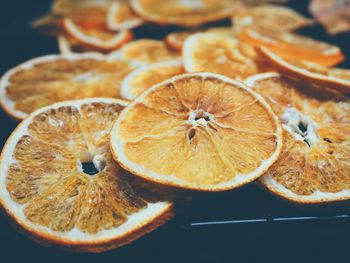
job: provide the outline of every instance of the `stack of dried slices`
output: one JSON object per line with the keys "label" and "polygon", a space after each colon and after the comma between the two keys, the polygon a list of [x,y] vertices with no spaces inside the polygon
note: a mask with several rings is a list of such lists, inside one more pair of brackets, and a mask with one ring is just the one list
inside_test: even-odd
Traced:
{"label": "stack of dried slices", "polygon": [[[264,5],[247,6],[244,1],[232,0],[217,1],[205,0],[132,0],[128,1],[98,0],[56,0],[50,14],[36,21],[35,25],[57,36],[62,54],[50,55],[30,60],[8,71],[2,78],[0,85],[1,105],[8,114],[22,121],[11,135],[2,151],[0,167],[0,203],[13,224],[32,239],[47,245],[57,245],[70,250],[98,252],[121,246],[156,228],[172,217],[179,207],[189,202],[189,197],[193,191],[213,192],[230,190],[254,181],[277,196],[299,203],[323,203],[350,199],[350,101],[346,94],[350,92],[350,71],[334,67],[345,58],[338,47],[296,34],[295,29],[311,25],[312,21],[284,6]],[[133,28],[150,23],[153,27],[178,29],[165,37],[164,41],[149,39],[131,40]],[[207,23],[230,18],[233,25],[219,28],[211,27]]]}

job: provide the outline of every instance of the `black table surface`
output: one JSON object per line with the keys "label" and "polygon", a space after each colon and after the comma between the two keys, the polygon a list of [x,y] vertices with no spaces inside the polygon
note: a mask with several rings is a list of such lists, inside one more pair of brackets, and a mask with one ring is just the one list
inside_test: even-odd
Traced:
{"label": "black table surface", "polygon": [[[100,261],[115,260],[119,262],[136,262],[142,260],[146,262],[246,262],[266,261],[291,262],[336,261],[346,257],[348,246],[347,238],[350,233],[350,201],[338,204],[317,206],[297,206],[278,199],[260,189],[254,183],[236,190],[222,193],[195,195],[191,204],[180,212],[178,216],[162,227],[136,241],[131,244],[116,250],[96,255],[71,253],[51,248],[42,247],[17,233],[8,223],[4,215],[0,214],[0,262],[27,260],[34,261]],[[29,25],[32,20],[50,10],[50,1],[46,0],[12,0],[2,4],[0,12],[0,73],[28,59],[38,56],[58,52],[56,40],[32,30]],[[342,48],[348,58],[350,58],[350,32],[329,37],[322,28],[317,25],[311,28],[302,29],[300,33],[336,44]],[[17,123],[0,110],[0,144],[1,148]],[[136,30],[136,37],[152,37],[161,39],[169,29],[147,26]],[[308,16],[307,5],[308,1],[289,1],[293,8]],[[350,59],[339,65],[350,69]]]}

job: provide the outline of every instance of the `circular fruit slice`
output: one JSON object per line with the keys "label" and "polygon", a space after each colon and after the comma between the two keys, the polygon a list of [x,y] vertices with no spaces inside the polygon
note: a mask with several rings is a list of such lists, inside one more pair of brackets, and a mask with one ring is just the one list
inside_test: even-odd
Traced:
{"label": "circular fruit slice", "polygon": [[239,82],[217,74],[201,72],[181,75],[165,81],[150,88],[137,98],[123,111],[113,127],[111,133],[111,146],[114,158],[127,170],[144,179],[168,186],[203,191],[221,191],[235,188],[254,180],[263,174],[278,158],[282,144],[282,128],[277,118],[267,103],[258,95]]}
{"label": "circular fruit slice", "polygon": [[183,58],[185,70],[188,72],[207,71],[225,75],[234,78],[245,78],[256,73],[266,71],[265,66],[262,62],[258,61],[258,57],[254,48],[239,41],[234,38],[222,34],[206,33],[198,33],[190,36],[185,40],[183,51]]}
{"label": "circular fruit slice", "polygon": [[173,32],[167,35],[164,40],[165,40],[166,44],[167,44],[172,48],[179,51],[182,50],[183,45],[186,39],[191,35],[195,33],[196,32],[188,31],[184,31],[180,32]]}
{"label": "circular fruit slice", "polygon": [[337,64],[344,60],[344,56],[342,52],[338,47],[303,36],[290,33],[283,33],[276,31],[265,29],[260,29],[258,30],[250,28],[246,28],[239,33],[238,38],[242,41],[257,47],[265,47],[286,59],[299,60],[311,62],[326,66],[332,66]]}
{"label": "circular fruit slice", "polygon": [[174,213],[173,197],[152,188],[144,182],[137,181],[114,162],[109,149],[109,133],[113,122],[126,105],[123,101],[112,99],[87,99],[58,103],[41,109],[35,112],[19,125],[8,140],[2,152],[0,167],[0,202],[5,212],[20,231],[41,244],[60,246],[65,249],[79,251],[100,252],[124,245],[152,230],[172,217]]}
{"label": "circular fruit slice", "polygon": [[239,8],[235,9],[232,15],[232,19],[233,27],[235,32],[240,32],[244,28],[248,27],[267,28],[279,32],[286,32],[298,29],[298,28],[308,26],[312,24],[312,20],[310,20],[304,17],[290,8],[281,6],[273,5],[262,5],[257,7],[245,8]]}
{"label": "circular fruit slice", "polygon": [[274,110],[281,119],[285,132],[285,145],[279,159],[260,180],[263,185],[273,193],[286,199],[300,203],[318,203],[350,199],[350,100],[339,93],[325,90],[321,92],[315,87],[288,79],[282,77],[276,73],[270,74],[261,74],[247,78],[246,83],[270,102]]}
{"label": "circular fruit slice", "polygon": [[119,2],[114,2],[110,7],[107,16],[107,25],[110,30],[118,30],[116,31],[122,30],[131,29],[139,26],[143,24],[143,20],[135,15],[132,11],[129,5],[129,1],[117,1]]}
{"label": "circular fruit slice", "polygon": [[0,82],[0,99],[1,105],[7,113],[18,119],[23,119],[30,113],[44,106],[61,101],[74,99],[94,97],[107,97],[118,98],[120,95],[120,85],[123,78],[134,69],[129,63],[121,60],[107,60],[105,56],[97,53],[86,53],[84,54],[56,55],[49,55],[33,59],[22,64],[8,71],[2,78]]}
{"label": "circular fruit slice", "polygon": [[291,77],[303,80],[314,85],[318,85],[325,88],[329,89],[333,89],[345,93],[350,93],[350,70],[343,69],[337,68],[330,68],[322,66],[312,63],[304,61],[288,60],[282,58],[265,48],[261,48],[261,54],[276,68],[280,71]]}
{"label": "circular fruit slice", "polygon": [[141,40],[136,40],[128,43],[121,48],[121,49],[110,54],[110,58],[119,58],[133,62],[136,65],[140,65],[151,64],[179,58],[179,53],[171,50],[167,47],[163,41],[154,40],[150,39],[139,39]]}
{"label": "circular fruit slice", "polygon": [[154,85],[177,75],[184,73],[184,69],[180,60],[172,60],[174,61],[169,61],[148,65],[143,66],[138,68],[133,71],[122,81],[121,88],[121,97],[128,100],[132,100],[134,99],[143,92]]}
{"label": "circular fruit slice", "polygon": [[71,19],[67,18],[63,20],[63,26],[68,35],[80,42],[83,45],[94,48],[104,51],[110,51],[116,49],[133,38],[133,36],[131,32],[127,30],[121,31],[117,33],[111,32],[100,27],[99,28],[93,27],[84,27],[75,22]]}
{"label": "circular fruit slice", "polygon": [[198,26],[205,23],[219,20],[225,18],[230,17],[234,9],[239,3],[239,1],[231,0],[214,1],[202,0],[165,0],[161,1],[153,0],[131,0],[131,6],[136,13],[146,20],[159,24],[170,24],[186,26]]}
{"label": "circular fruit slice", "polygon": [[58,45],[58,49],[60,53],[66,55],[74,53],[94,52],[96,52],[94,48],[90,48],[81,44],[81,43],[71,37],[67,36],[65,36],[61,34],[62,35],[58,35],[57,40]]}

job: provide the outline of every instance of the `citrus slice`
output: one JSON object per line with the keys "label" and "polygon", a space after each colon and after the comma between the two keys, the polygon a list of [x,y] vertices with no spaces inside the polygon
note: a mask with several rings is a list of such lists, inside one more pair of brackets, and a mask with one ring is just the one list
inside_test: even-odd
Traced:
{"label": "citrus slice", "polygon": [[82,44],[73,38],[68,36],[63,36],[65,35],[61,34],[57,36],[57,39],[58,49],[60,53],[66,55],[74,53],[94,52],[96,52],[96,49],[87,47],[87,46],[82,45]]}
{"label": "citrus slice", "polygon": [[143,20],[135,15],[132,11],[129,5],[129,1],[119,1],[112,3],[112,4],[109,9],[107,16],[107,25],[110,30],[118,30],[116,31],[122,30],[131,29],[139,26],[143,24]]}
{"label": "citrus slice", "polygon": [[118,98],[120,95],[120,85],[123,78],[134,69],[128,62],[117,60],[107,60],[105,55],[94,53],[86,53],[84,54],[56,55],[49,55],[30,60],[8,71],[2,78],[0,82],[0,103],[7,113],[18,119],[23,119],[30,113],[41,107],[57,102],[67,100],[94,97],[107,97]]}
{"label": "citrus slice", "polygon": [[235,188],[254,180],[263,174],[278,158],[282,144],[282,128],[277,118],[267,103],[260,96],[249,89],[242,83],[217,74],[201,72],[177,76],[152,87],[134,100],[120,115],[111,132],[111,147],[114,157],[123,167],[139,177],[161,184],[186,189],[205,191],[221,191]]}
{"label": "citrus slice", "polygon": [[80,42],[83,45],[106,51],[110,51],[116,49],[133,38],[133,36],[131,32],[127,30],[124,30],[117,33],[111,32],[102,28],[88,27],[84,27],[75,22],[71,19],[67,18],[63,20],[63,26],[68,35]]}
{"label": "citrus slice", "polygon": [[80,251],[100,252],[124,245],[161,225],[174,214],[172,197],[156,190],[145,183],[137,181],[114,162],[109,149],[109,133],[113,122],[126,105],[123,101],[112,99],[86,99],[59,103],[41,109],[35,112],[19,125],[8,140],[2,152],[0,167],[0,202],[6,213],[20,230],[40,244],[60,246],[66,249]]}
{"label": "citrus slice", "polygon": [[133,71],[125,77],[121,84],[121,97],[128,100],[132,100],[134,99],[143,92],[154,85],[177,75],[184,73],[184,69],[180,60],[175,60],[171,61],[167,61],[149,65],[146,65],[138,68]]}
{"label": "citrus slice", "polygon": [[185,41],[183,49],[183,58],[185,70],[188,72],[207,71],[225,75],[234,78],[243,78],[261,72],[265,70],[265,65],[259,61],[257,54],[254,48],[239,41],[234,38],[222,34],[206,33],[197,33],[188,37]]}
{"label": "citrus slice", "polygon": [[295,30],[302,27],[308,26],[312,24],[312,20],[306,18],[301,15],[292,9],[287,7],[280,6],[274,5],[262,5],[254,7],[239,8],[235,9],[232,16],[232,21],[235,32],[240,32],[243,28],[247,27],[260,28],[267,28],[279,32],[286,32]]}
{"label": "citrus slice", "polygon": [[142,39],[136,40],[130,42],[126,44],[120,49],[110,54],[110,58],[119,58],[133,62],[136,65],[140,65],[151,64],[164,61],[171,60],[179,58],[179,53],[169,49],[163,41],[154,40],[150,39]]}
{"label": "citrus slice", "polygon": [[285,145],[279,159],[260,180],[263,185],[273,193],[286,199],[300,203],[320,203],[350,199],[350,100],[338,93],[328,90],[321,91],[307,83],[296,82],[282,77],[276,73],[253,76],[247,79],[246,83],[270,102],[281,120],[285,131]]}
{"label": "citrus slice", "polygon": [[166,43],[167,44],[172,48],[179,51],[182,50],[183,45],[187,37],[188,37],[194,33],[196,33],[197,32],[189,31],[184,31],[180,32],[173,32],[167,35],[164,40]]}
{"label": "citrus slice", "polygon": [[258,30],[250,28],[246,28],[239,33],[238,38],[243,41],[256,47],[265,47],[286,59],[309,61],[326,66],[332,66],[337,64],[344,60],[344,56],[342,52],[338,47],[303,36],[290,33],[283,33],[276,31],[265,29],[260,29]]}
{"label": "citrus slice", "polygon": [[318,65],[313,63],[302,61],[292,61],[284,59],[275,54],[266,48],[262,48],[261,53],[272,65],[280,71],[291,77],[300,79],[312,84],[320,86],[329,89],[333,89],[345,93],[350,93],[350,70],[343,69],[337,68],[330,68]]}
{"label": "citrus slice", "polygon": [[220,20],[231,16],[232,12],[237,5],[239,5],[239,1],[231,0],[214,1],[208,0],[166,0],[161,1],[153,0],[131,0],[131,5],[134,11],[140,16],[146,20],[159,24],[170,24],[186,26],[198,26],[208,22]]}

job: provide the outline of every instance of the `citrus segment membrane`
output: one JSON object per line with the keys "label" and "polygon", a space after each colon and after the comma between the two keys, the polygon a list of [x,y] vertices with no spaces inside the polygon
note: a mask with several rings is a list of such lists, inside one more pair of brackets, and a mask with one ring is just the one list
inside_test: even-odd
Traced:
{"label": "citrus segment membrane", "polygon": [[52,55],[37,58],[26,62],[8,71],[2,78],[0,84],[0,95],[2,107],[10,114],[18,119],[22,119],[35,110],[42,107],[56,102],[73,99],[95,97],[108,97],[117,98],[121,95],[119,90],[121,81],[133,68],[128,62],[115,59],[109,60],[103,55],[95,53],[86,53],[86,54]]}
{"label": "citrus segment membrane", "polygon": [[326,67],[313,63],[305,61],[301,61],[284,59],[280,57],[268,49],[266,48],[261,48],[261,53],[266,60],[274,67],[288,76],[306,81],[307,82],[324,88],[322,89],[332,89],[341,92],[346,93],[350,93],[350,70],[337,68],[330,68]]}
{"label": "citrus segment membrane", "polygon": [[148,185],[133,178],[114,162],[109,149],[109,134],[112,124],[126,104],[122,101],[110,99],[87,99],[76,101],[64,102],[41,109],[32,114],[13,132],[2,153],[0,168],[0,201],[5,211],[15,222],[35,239],[48,244],[60,245],[68,249],[97,252],[120,246],[151,230],[168,219],[173,214],[171,196],[164,194]]}
{"label": "citrus segment membrane", "polygon": [[149,65],[145,65],[136,69],[126,76],[122,82],[121,87],[121,97],[128,100],[131,100],[135,98],[143,92],[155,84],[156,84],[172,77],[184,73],[184,69],[180,60],[172,60]]}
{"label": "citrus segment membrane", "polygon": [[185,70],[188,72],[207,71],[224,75],[233,78],[243,79],[253,74],[266,71],[267,67],[262,60],[260,61],[256,52],[253,47],[237,40],[234,38],[226,35],[214,33],[198,33],[190,36],[185,40],[183,51],[183,58]]}
{"label": "citrus segment membrane", "polygon": [[129,1],[117,1],[112,3],[108,11],[107,18],[107,25],[110,30],[114,31],[130,29],[137,27],[143,24],[143,20],[134,14],[129,5]]}
{"label": "citrus segment membrane", "polygon": [[205,23],[218,20],[229,17],[234,9],[240,4],[238,1],[232,0],[213,1],[209,0],[193,0],[189,1],[185,0],[164,0],[160,2],[156,0],[131,0],[131,5],[134,11],[140,16],[146,20],[159,24],[170,24],[186,26],[198,26]]}
{"label": "citrus segment membrane", "polygon": [[[285,131],[285,146],[279,159],[260,180],[265,187],[277,195],[298,203],[318,203],[350,199],[350,176],[349,172],[350,166],[350,106],[349,99],[336,92],[325,90],[321,92],[307,83],[303,84],[283,77],[276,73],[261,74],[248,78],[246,83],[270,102],[281,120]],[[285,98],[280,95],[285,93]]]}
{"label": "citrus segment membrane", "polygon": [[278,157],[282,141],[282,130],[276,117],[266,102],[258,95],[252,92],[239,82],[217,74],[209,73],[195,73],[177,76],[154,86],[135,99],[121,114],[114,126],[111,135],[111,144],[114,157],[121,165],[134,174],[151,181],[171,186],[189,189],[207,191],[217,191],[231,189],[249,182],[260,176]]}
{"label": "citrus segment membrane", "polygon": [[151,64],[164,61],[171,60],[179,58],[179,53],[169,49],[163,41],[154,40],[150,39],[142,39],[136,40],[130,42],[126,44],[121,48],[117,51],[114,52],[109,55],[112,58],[119,58],[133,62],[136,65],[140,65]]}

